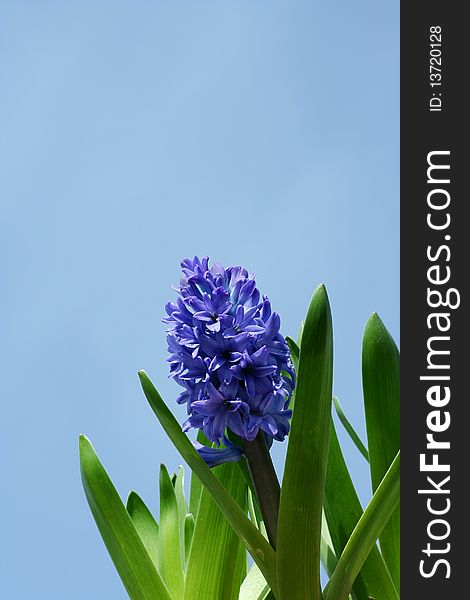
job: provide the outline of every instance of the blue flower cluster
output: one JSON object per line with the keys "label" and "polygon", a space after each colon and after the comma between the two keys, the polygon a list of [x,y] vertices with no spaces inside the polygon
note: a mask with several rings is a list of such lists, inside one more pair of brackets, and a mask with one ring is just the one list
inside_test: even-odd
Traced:
{"label": "blue flower cluster", "polygon": [[265,296],[261,297],[252,274],[240,266],[225,268],[216,262],[209,268],[209,258],[184,259],[181,264],[183,275],[181,279],[176,302],[167,304],[164,322],[169,325],[167,338],[169,354],[170,375],[184,389],[176,402],[186,404],[189,416],[182,428],[186,431],[192,428],[201,428],[207,438],[218,445],[222,442],[225,447],[217,456],[206,447],[198,447],[203,458],[211,465],[240,458],[241,450],[226,438],[227,429],[246,440],[254,440],[261,429],[266,435],[269,444],[274,439],[282,441],[288,433],[291,412],[288,407],[295,382],[295,377],[288,346],[280,331],[280,317],[272,311],[269,299]]}

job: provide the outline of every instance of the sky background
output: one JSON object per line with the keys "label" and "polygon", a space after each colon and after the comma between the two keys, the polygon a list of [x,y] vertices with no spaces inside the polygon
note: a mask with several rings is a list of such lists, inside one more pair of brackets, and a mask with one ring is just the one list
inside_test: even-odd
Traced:
{"label": "sky background", "polygon": [[[333,312],[335,339],[335,389],[357,430],[365,437],[361,392],[361,336],[369,313],[376,310],[398,342],[399,328],[399,72],[399,2],[377,1],[189,2],[125,1],[26,2],[19,0],[0,4],[0,399],[1,403],[0,476],[2,521],[1,596],[10,599],[123,599],[127,597],[96,529],[84,497],[79,476],[77,438],[80,431],[88,434],[123,498],[135,488],[152,508],[157,507],[157,474],[160,461],[174,471],[181,462],[151,412],[139,387],[136,370],[145,368],[171,406],[180,390],[167,377],[163,308],[179,278],[179,260],[186,255],[208,255],[224,264],[241,264],[257,274],[258,286],[282,317],[282,331],[295,337],[314,288],[323,281],[327,285]],[[347,439],[343,444],[363,502],[371,492],[365,463]],[[273,452],[280,472],[284,447],[278,443]],[[182,408],[174,406],[178,419],[184,420]]]}

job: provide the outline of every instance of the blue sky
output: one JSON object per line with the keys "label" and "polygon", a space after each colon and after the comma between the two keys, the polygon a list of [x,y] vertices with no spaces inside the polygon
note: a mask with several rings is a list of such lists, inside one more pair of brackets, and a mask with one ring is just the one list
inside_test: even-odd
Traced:
{"label": "blue sky", "polygon": [[[1,573],[4,598],[94,599],[127,597],[90,516],[80,484],[76,437],[83,431],[91,438],[122,496],[135,488],[153,509],[157,506],[157,474],[160,461],[174,471],[180,461],[147,407],[137,381],[136,370],[145,367],[170,404],[179,392],[166,375],[163,307],[179,277],[179,260],[186,255],[208,255],[226,264],[242,264],[257,274],[258,286],[282,317],[284,334],[296,335],[314,287],[324,281],[330,294],[335,330],[335,390],[358,430],[363,434],[360,361],[362,329],[370,313],[376,309],[397,341],[399,330],[399,164],[398,2],[372,1],[286,2],[105,2],[6,2],[0,8],[0,132],[1,374],[2,432],[0,437],[2,525]],[[346,440],[344,446],[364,502],[370,489],[365,464]],[[284,449],[279,444],[273,452],[279,470]]]}

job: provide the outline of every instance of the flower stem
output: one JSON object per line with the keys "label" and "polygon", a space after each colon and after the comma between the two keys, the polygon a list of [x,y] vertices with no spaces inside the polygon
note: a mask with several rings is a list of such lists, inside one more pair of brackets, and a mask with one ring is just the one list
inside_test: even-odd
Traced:
{"label": "flower stem", "polygon": [[279,511],[280,487],[263,432],[259,431],[258,436],[252,441],[243,440],[243,448],[247,461],[250,473],[256,492],[259,504],[266,528],[269,540],[274,549],[276,548],[278,515]]}

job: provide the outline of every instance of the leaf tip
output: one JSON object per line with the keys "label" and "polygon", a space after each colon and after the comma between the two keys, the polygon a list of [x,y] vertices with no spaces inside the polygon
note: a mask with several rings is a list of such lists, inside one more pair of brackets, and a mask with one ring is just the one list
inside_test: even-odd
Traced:
{"label": "leaf tip", "polygon": [[82,433],[83,434],[79,434],[79,450],[81,455],[85,450],[91,449],[92,447],[91,441],[88,439],[86,435]]}
{"label": "leaf tip", "polygon": [[137,493],[133,490],[131,490],[128,495],[126,502],[126,509],[131,516],[134,511],[135,507],[139,500],[139,497]]}
{"label": "leaf tip", "polygon": [[373,326],[376,327],[384,327],[383,321],[382,320],[378,314],[378,313],[374,311],[370,316],[366,324],[366,329]]}
{"label": "leaf tip", "polygon": [[363,336],[363,345],[367,346],[371,344],[374,345],[378,344],[382,345],[383,343],[390,345],[398,352],[396,345],[390,333],[379,315],[375,312],[373,312],[366,323]]}
{"label": "leaf tip", "polygon": [[328,300],[328,295],[327,290],[325,284],[324,285],[323,283],[318,285],[314,291],[313,295],[317,297],[321,297],[327,300]]}
{"label": "leaf tip", "polygon": [[83,484],[86,489],[90,474],[96,466],[96,458],[97,458],[95,450],[91,442],[84,434],[79,434],[79,457],[80,471]]}

